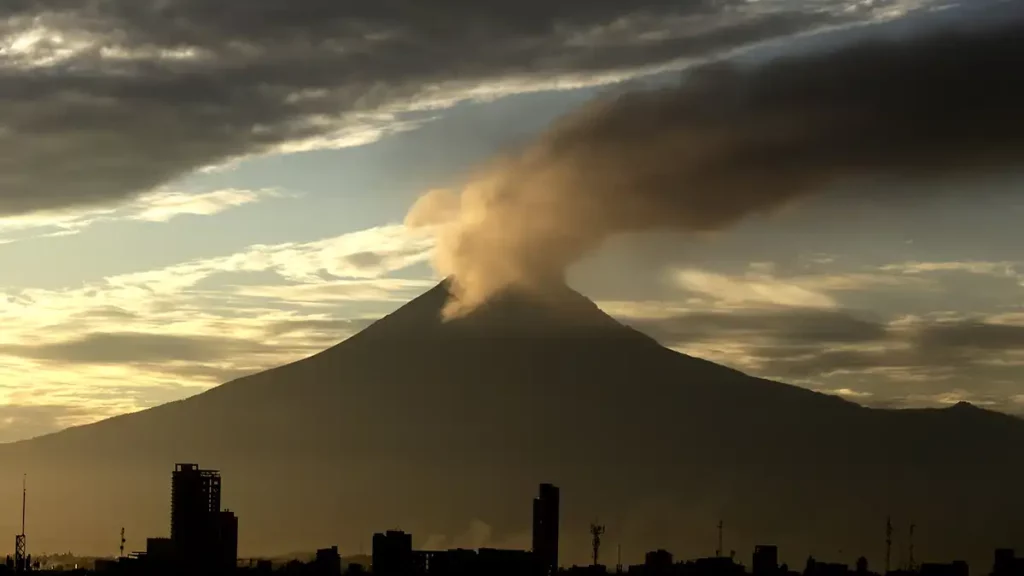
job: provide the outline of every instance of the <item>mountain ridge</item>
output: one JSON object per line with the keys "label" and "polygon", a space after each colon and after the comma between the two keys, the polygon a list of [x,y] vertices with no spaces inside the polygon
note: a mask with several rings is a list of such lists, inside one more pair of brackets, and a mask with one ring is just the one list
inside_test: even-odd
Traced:
{"label": "mountain ridge", "polygon": [[[1014,487],[1024,480],[1024,468],[1007,456],[1024,441],[1024,421],[962,404],[939,410],[885,410],[868,408],[841,398],[754,377],[664,348],[651,338],[614,320],[577,292],[561,292],[562,308],[541,304],[530,294],[508,293],[466,317],[441,321],[449,287],[445,281],[356,335],[311,357],[235,380],[181,401],[1,447],[0,459],[22,463],[41,501],[36,512],[54,520],[35,529],[33,542],[86,551],[104,547],[102,535],[128,523],[132,534],[165,534],[169,472],[174,462],[189,461],[224,471],[226,504],[240,515],[242,552],[251,555],[337,544],[350,551],[373,531],[399,523],[434,545],[529,545],[529,502],[537,482],[553,481],[564,489],[565,559],[585,559],[587,523],[598,515],[609,527],[609,535],[635,555],[660,546],[684,556],[701,554],[718,519],[725,519],[738,551],[769,540],[778,543],[792,566],[816,550],[856,550],[877,558],[878,533],[886,515],[913,517],[922,529],[921,556],[952,554],[975,561],[986,559],[992,546],[1024,541],[1024,532],[1011,511],[1024,504]],[[0,475],[0,495],[20,484],[20,474]],[[0,498],[0,520],[17,514]],[[473,526],[488,525],[486,539]]]}

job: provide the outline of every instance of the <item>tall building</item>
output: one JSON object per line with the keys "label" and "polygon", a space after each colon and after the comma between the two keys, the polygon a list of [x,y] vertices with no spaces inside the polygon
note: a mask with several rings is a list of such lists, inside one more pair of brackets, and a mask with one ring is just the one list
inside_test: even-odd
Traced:
{"label": "tall building", "polygon": [[226,569],[233,569],[237,564],[238,528],[238,520],[234,513],[228,510],[225,510],[218,513],[218,526],[219,530],[218,537],[218,541],[219,557],[221,565]]}
{"label": "tall building", "polygon": [[754,576],[774,576],[778,571],[778,550],[776,546],[768,545],[756,545],[754,549],[752,561],[752,571]]}
{"label": "tall building", "polygon": [[341,558],[336,545],[330,548],[318,549],[313,564],[313,572],[318,576],[324,576],[329,575],[334,576],[338,576],[342,573],[341,566]]}
{"label": "tall building", "polygon": [[200,469],[197,464],[176,464],[172,477],[171,504],[171,531],[170,538],[177,558],[187,566],[200,566],[225,565],[230,557],[232,567],[237,553],[237,519],[232,512],[221,512],[221,478],[218,471]]}
{"label": "tall building", "polygon": [[414,560],[411,535],[401,531],[390,530],[386,532],[374,534],[372,544],[372,571],[375,576],[406,576],[412,571]]}
{"label": "tall building", "polygon": [[559,488],[551,484],[540,484],[538,497],[533,500],[533,552],[540,569],[540,573],[546,576],[550,576],[556,573],[558,569],[559,519]]}
{"label": "tall building", "polygon": [[645,573],[650,574],[659,575],[670,574],[673,570],[673,555],[669,552],[663,549],[654,551],[646,552],[644,565]]}

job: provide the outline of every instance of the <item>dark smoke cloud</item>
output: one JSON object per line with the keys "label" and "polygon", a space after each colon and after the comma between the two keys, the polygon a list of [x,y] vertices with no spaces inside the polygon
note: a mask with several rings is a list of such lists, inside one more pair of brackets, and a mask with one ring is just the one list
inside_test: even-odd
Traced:
{"label": "dark smoke cloud", "polygon": [[634,92],[596,102],[556,124],[531,145],[482,169],[459,193],[431,191],[409,212],[410,225],[439,224],[438,269],[455,277],[457,300],[449,308],[450,314],[471,308],[508,285],[538,285],[564,274],[564,269],[613,234],[660,229],[716,231],[853,178],[882,176],[920,181],[1012,167],[1024,159],[1024,42],[1024,18],[996,26],[968,27],[858,43],[820,52],[777,59],[761,65],[714,63],[692,70],[676,88]]}

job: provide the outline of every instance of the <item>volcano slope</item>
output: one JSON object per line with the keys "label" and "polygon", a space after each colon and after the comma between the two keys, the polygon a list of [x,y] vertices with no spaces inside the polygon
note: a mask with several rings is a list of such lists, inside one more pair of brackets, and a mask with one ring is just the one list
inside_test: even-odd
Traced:
{"label": "volcano slope", "polygon": [[310,358],[228,383],[188,399],[0,448],[0,530],[17,531],[21,472],[30,474],[28,545],[36,551],[71,549],[80,553],[113,553],[119,527],[126,526],[130,549],[168,531],[169,473],[175,462],[193,462],[223,471],[225,504],[240,516],[240,547],[243,554],[279,553],[337,544],[352,553],[368,543],[372,532],[398,526],[413,533],[415,546],[529,546],[530,502],[539,481],[562,486],[562,563],[584,562],[589,553],[588,523],[598,517],[608,527],[605,542],[622,545],[624,562],[639,562],[646,550],[664,547],[683,557],[713,553],[718,520],[724,521],[726,545],[746,560],[753,543],[776,543],[791,566],[802,567],[806,557],[851,562],[862,553],[881,569],[886,515],[897,525],[896,550],[905,546],[905,525],[915,522],[917,558],[971,560],[975,570],[987,570],[993,546],[1024,546],[1023,497],[1024,466],[1016,455],[1024,440],[1024,421],[964,404],[940,410],[876,410],[796,387],[760,379],[670,350],[607,316],[587,299],[563,286],[541,299],[511,292],[460,319],[442,323],[439,312],[449,296],[446,281],[351,338]]}

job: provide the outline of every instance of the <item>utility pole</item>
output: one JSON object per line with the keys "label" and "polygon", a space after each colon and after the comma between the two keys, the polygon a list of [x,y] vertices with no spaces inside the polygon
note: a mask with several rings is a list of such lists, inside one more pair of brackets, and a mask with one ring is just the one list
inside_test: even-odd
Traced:
{"label": "utility pole", "polygon": [[914,538],[915,524],[911,523],[909,527],[908,554],[908,570],[912,571],[915,569],[914,548]]}
{"label": "utility pole", "polygon": [[892,537],[892,529],[891,518],[887,516],[886,525],[886,535],[885,568],[885,572],[887,575],[890,571]]}

